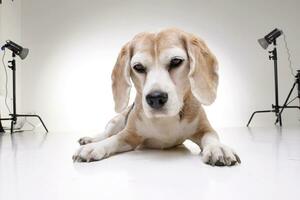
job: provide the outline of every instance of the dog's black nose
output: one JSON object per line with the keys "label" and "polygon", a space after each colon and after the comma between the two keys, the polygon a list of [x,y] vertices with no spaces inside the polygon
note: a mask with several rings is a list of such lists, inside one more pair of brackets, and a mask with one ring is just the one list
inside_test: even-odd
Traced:
{"label": "dog's black nose", "polygon": [[155,109],[159,109],[167,102],[168,98],[168,94],[164,92],[156,91],[154,92],[153,92],[147,95],[146,98],[147,103],[153,108]]}

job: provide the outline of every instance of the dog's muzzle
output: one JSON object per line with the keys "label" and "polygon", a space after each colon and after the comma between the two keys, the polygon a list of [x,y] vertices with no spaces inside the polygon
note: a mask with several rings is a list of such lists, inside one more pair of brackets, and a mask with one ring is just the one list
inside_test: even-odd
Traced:
{"label": "dog's muzzle", "polygon": [[168,100],[168,94],[164,92],[159,91],[155,91],[150,93],[146,96],[146,100],[149,106],[154,109],[159,109],[163,107],[164,105]]}

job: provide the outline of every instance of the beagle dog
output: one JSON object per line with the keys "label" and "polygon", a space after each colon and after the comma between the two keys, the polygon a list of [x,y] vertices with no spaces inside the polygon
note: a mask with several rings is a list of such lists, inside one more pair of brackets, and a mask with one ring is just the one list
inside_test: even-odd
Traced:
{"label": "beagle dog", "polygon": [[[157,33],[150,33],[146,32],[136,35],[131,41],[124,45],[120,52],[112,73],[112,88],[116,112],[120,113],[109,122],[103,132],[95,137],[84,137],[79,140],[81,146],[73,156],[73,160],[79,162],[88,162],[101,160],[114,154],[133,150],[140,146],[149,148],[168,149],[181,144],[188,139],[199,145],[204,162],[214,166],[232,166],[241,162],[237,154],[230,148],[220,142],[216,132],[209,123],[202,105],[208,105],[213,103],[216,97],[218,82],[218,68],[216,59],[203,40],[196,36],[178,29],[173,28],[163,30]],[[128,106],[131,86],[133,82],[136,92],[134,104]]]}

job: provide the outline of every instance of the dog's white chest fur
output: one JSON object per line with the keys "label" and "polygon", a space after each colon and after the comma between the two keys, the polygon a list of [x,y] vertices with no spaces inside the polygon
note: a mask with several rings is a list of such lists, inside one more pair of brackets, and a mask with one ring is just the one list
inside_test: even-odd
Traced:
{"label": "dog's white chest fur", "polygon": [[136,125],[138,134],[145,138],[143,145],[150,148],[170,148],[177,145],[182,144],[186,139],[190,137],[196,132],[198,124],[198,120],[196,117],[192,122],[188,122],[185,120],[181,120],[177,117],[170,117],[172,118],[158,119],[149,119],[145,118],[142,120],[137,120]]}

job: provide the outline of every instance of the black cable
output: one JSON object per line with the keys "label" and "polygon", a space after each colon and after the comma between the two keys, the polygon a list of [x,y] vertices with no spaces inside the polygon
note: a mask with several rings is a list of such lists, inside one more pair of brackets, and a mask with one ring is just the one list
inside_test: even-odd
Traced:
{"label": "black cable", "polygon": [[286,34],[283,33],[285,46],[287,52],[289,65],[291,75],[294,77],[297,75],[294,73],[294,70],[292,66],[292,63],[290,51],[288,47],[287,41],[287,37]]}

